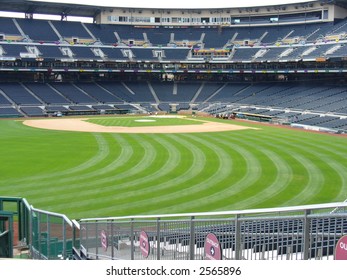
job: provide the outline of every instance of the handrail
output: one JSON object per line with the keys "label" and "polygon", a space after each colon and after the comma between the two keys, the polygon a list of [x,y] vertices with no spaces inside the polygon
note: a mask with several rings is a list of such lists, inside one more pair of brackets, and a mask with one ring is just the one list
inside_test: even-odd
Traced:
{"label": "handrail", "polygon": [[49,216],[59,217],[63,219],[72,227],[72,222],[66,215],[53,212],[43,210],[35,208],[32,205],[31,208],[32,210],[42,214],[51,215]]}
{"label": "handrail", "polygon": [[152,215],[142,215],[130,216],[116,217],[94,218],[79,219],[80,222],[99,221],[115,220],[136,219],[142,219],[149,218],[147,219],[160,218],[187,217],[190,216],[198,217],[205,216],[231,215],[243,215],[252,214],[273,213],[295,211],[303,211],[308,209],[311,210],[332,208],[343,207],[347,207],[347,201],[343,202],[322,204],[307,205],[301,206],[282,207],[276,208],[251,209],[243,210],[227,211],[211,212],[185,213],[174,214]]}

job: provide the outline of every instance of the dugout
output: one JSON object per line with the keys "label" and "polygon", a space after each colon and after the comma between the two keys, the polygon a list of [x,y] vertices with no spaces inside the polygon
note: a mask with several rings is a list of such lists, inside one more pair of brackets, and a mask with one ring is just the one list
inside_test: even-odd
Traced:
{"label": "dugout", "polygon": [[274,117],[272,116],[258,114],[250,113],[244,112],[246,113],[240,112],[239,112],[235,114],[237,118],[241,119],[245,119],[250,120],[261,122],[267,122],[269,123],[273,121]]}

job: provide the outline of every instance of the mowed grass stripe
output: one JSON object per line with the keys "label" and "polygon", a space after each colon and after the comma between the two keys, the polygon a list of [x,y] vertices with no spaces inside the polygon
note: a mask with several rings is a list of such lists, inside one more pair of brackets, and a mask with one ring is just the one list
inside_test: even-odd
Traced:
{"label": "mowed grass stripe", "polygon": [[[187,205],[194,204],[194,200],[195,202],[203,193],[203,189],[202,191],[200,187],[197,195],[195,194],[192,200]],[[211,187],[209,190],[210,194],[212,191],[212,193],[216,191],[216,187],[219,185],[217,184],[212,186]],[[182,205],[180,202],[179,207],[175,206],[178,208],[179,208],[177,211],[180,209],[183,210]],[[160,209],[159,211],[163,211],[164,210],[166,213],[166,209],[168,208],[164,208],[164,209]],[[210,146],[209,147],[211,146],[210,142],[205,143]],[[171,206],[170,210],[174,209]],[[199,138],[201,138],[201,135],[199,135]],[[176,203],[178,203],[177,199],[176,201],[175,199]],[[199,209],[200,207],[202,205],[199,205]],[[226,178],[229,179],[229,178],[230,177]],[[209,204],[209,202],[206,203]],[[151,214],[153,212],[152,210]],[[210,185],[209,183],[208,186]],[[153,210],[156,211],[158,210]],[[224,166],[225,168],[225,165]]]}
{"label": "mowed grass stripe", "polygon": [[[301,149],[308,152],[314,153],[317,157],[321,157],[323,155],[328,156],[341,163],[347,167],[347,162],[343,159],[347,159],[347,142],[346,138],[342,138],[334,136],[316,134],[312,133],[311,138],[307,137],[306,133],[304,134],[302,133],[298,135],[299,137],[292,138],[294,136],[283,133],[276,136],[277,141],[281,141],[281,143],[285,143],[286,145]],[[271,139],[272,134],[267,134],[267,139]],[[304,138],[300,135],[303,134]]]}
{"label": "mowed grass stripe", "polygon": [[260,186],[255,188],[258,191],[251,197],[243,200],[239,202],[234,204],[235,209],[243,209],[246,207],[256,208],[263,207],[265,201],[273,200],[273,197],[285,190],[289,185],[293,177],[293,173],[290,166],[281,155],[269,150],[263,149],[262,152],[267,155],[268,158],[273,162],[275,166],[277,171],[275,180],[270,184],[264,187],[262,183]]}
{"label": "mowed grass stripe", "polygon": [[[288,158],[285,153],[278,151],[275,152],[268,148],[262,143],[258,143],[260,142],[258,138],[256,144],[254,140],[255,134],[251,134],[252,137],[248,137],[248,133],[240,133],[235,137],[230,139],[231,143],[243,145],[244,148],[249,150],[252,154],[260,152],[263,155],[258,155],[257,158],[267,159],[269,163],[263,163],[262,173],[258,180],[246,188],[239,196],[244,198],[237,201],[233,201],[232,205],[233,209],[243,209],[251,205],[251,207],[262,207],[261,205],[267,200],[287,189],[293,178],[293,170],[288,162]],[[232,210],[229,208],[224,207],[217,210]]]}
{"label": "mowed grass stripe", "polygon": [[[325,192],[321,194],[321,199],[327,198],[337,202],[340,201],[345,201],[347,198],[347,160],[346,162],[347,154],[347,140],[342,145],[341,141],[337,142],[328,140],[329,145],[327,145],[327,140],[325,139],[322,141],[318,141],[319,145],[318,147],[317,142],[313,141],[309,142],[309,148],[311,148],[311,144],[315,144],[317,147],[317,149],[313,149],[313,154],[320,158],[322,162],[326,163],[330,167],[330,171],[323,171],[324,176],[328,176],[332,182],[326,184],[328,191],[328,195],[326,196]],[[343,141],[344,139],[338,139]],[[325,187],[323,190],[325,191]]]}
{"label": "mowed grass stripe", "polygon": [[307,178],[308,176],[308,183],[302,187],[300,192],[295,196],[282,203],[283,206],[301,205],[307,203],[315,193],[322,189],[324,184],[325,178],[323,175],[322,170],[317,167],[314,162],[296,153],[291,155],[296,158],[304,167],[308,173]]}
{"label": "mowed grass stripe", "polygon": [[[269,145],[278,147],[278,143],[279,144],[283,145],[283,149],[288,150],[293,157],[297,159],[308,172],[307,176],[308,180],[307,185],[300,184],[301,191],[297,195],[290,198],[281,205],[284,206],[289,206],[294,205],[309,204],[314,196],[324,190],[324,184],[326,180],[324,174],[326,169],[323,167],[325,163],[320,163],[321,161],[320,157],[317,157],[307,152],[313,150],[305,148],[305,143],[293,144],[294,141],[288,141],[288,139],[285,141],[281,140],[281,138],[277,138],[277,145],[271,144]],[[264,138],[269,140],[269,137],[265,137]],[[324,168],[324,170],[321,169]]]}
{"label": "mowed grass stripe", "polygon": [[[96,190],[93,192],[101,191],[107,195],[108,190],[110,189],[110,193],[116,190],[118,194],[131,191],[140,189],[150,187],[158,180],[174,171],[181,163],[181,154],[177,148],[163,139],[159,140],[157,139],[153,139],[154,143],[151,144],[156,147],[157,151],[157,156],[154,161],[156,166],[154,168],[149,166],[147,172],[141,176],[130,176],[127,178],[122,178],[122,180],[119,180],[118,174],[114,174],[112,177],[108,177],[107,184],[99,185],[98,190]],[[93,194],[92,191],[86,191],[86,194]],[[129,165],[133,166],[134,162],[129,162]]]}
{"label": "mowed grass stripe", "polygon": [[[309,160],[289,148],[288,142],[281,142],[277,137],[275,142],[272,138],[265,137],[260,134],[257,137],[258,143],[262,143],[262,148],[265,147],[274,151],[281,152],[282,154],[282,158],[286,160],[293,170],[292,178],[287,188],[282,190],[282,193],[274,194],[269,201],[264,200],[256,206],[259,207],[264,207],[264,205],[271,205],[274,201],[277,205],[281,205],[281,201],[283,201],[282,205],[297,205],[298,202],[291,204],[295,197],[300,197],[303,201],[307,199],[307,195],[312,194],[322,187],[324,180],[320,175],[321,170],[317,169]],[[250,142],[253,139],[249,137],[248,138]]]}
{"label": "mowed grass stripe", "polygon": [[[120,166],[123,170],[122,172],[118,170],[117,173],[117,179],[120,180],[123,178],[131,178],[150,166],[154,161],[156,157],[156,149],[149,143],[142,138],[141,137],[141,141],[138,141],[140,136],[134,135],[130,135],[129,138],[130,142],[134,142],[139,143],[138,147],[137,152],[132,154],[133,161],[129,161],[129,159],[126,161],[130,164],[128,167]],[[92,194],[100,196],[102,194],[99,188],[102,183],[110,181],[107,177],[102,176],[96,180],[98,181],[90,182],[87,184],[92,186]],[[57,202],[66,200],[67,197],[71,197],[71,193],[82,192],[71,185],[69,187],[69,191],[65,194],[56,195],[54,198]],[[88,191],[86,184],[79,183],[78,185],[83,188],[83,196],[91,195]]]}
{"label": "mowed grass stripe", "polygon": [[115,184],[114,186],[117,190],[117,192],[128,191],[139,189],[148,188],[156,184],[158,180],[163,181],[167,179],[170,175],[170,173],[174,172],[179,166],[182,160],[182,154],[179,150],[174,143],[165,140],[165,136],[161,135],[160,137],[153,136],[154,145],[158,151],[158,155],[155,162],[158,167],[155,171],[153,170],[148,171],[144,176],[140,177],[135,176],[131,178],[131,180],[124,182]]}
{"label": "mowed grass stripe", "polygon": [[[197,147],[189,142],[181,138],[174,135],[167,135],[168,139],[173,139],[177,144],[183,154],[181,157],[181,164],[173,170],[166,180],[160,181],[148,187],[131,188],[129,191],[127,188],[118,189],[116,184],[112,189],[113,195],[100,194],[91,201],[88,200],[92,198],[84,191],[81,199],[73,204],[77,212],[86,215],[93,215],[93,211],[83,211],[87,205],[91,203],[96,206],[94,209],[100,207],[100,214],[106,215],[117,214],[122,215],[133,210],[132,204],[135,203],[140,204],[140,201],[143,205],[146,199],[167,194],[171,191],[179,191],[186,181],[197,176],[203,172],[206,162],[205,154]],[[144,205],[142,211],[146,211],[147,209]]]}
{"label": "mowed grass stripe", "polygon": [[22,183],[21,186],[15,186],[20,189],[25,189],[28,187],[34,187],[29,194],[33,194],[36,192],[40,192],[40,190],[45,189],[46,193],[49,194],[52,192],[57,192],[57,188],[60,188],[64,186],[68,186],[71,188],[74,184],[78,184],[82,186],[83,184],[93,182],[93,177],[98,176],[103,176],[107,171],[113,170],[117,167],[122,166],[129,158],[133,152],[130,146],[126,145],[122,148],[118,148],[121,146],[119,144],[115,143],[115,139],[112,137],[106,137],[98,134],[98,139],[103,139],[103,143],[101,147],[99,140],[96,149],[100,149],[100,151],[103,151],[104,155],[100,160],[95,160],[94,165],[89,166],[89,160],[88,164],[84,165],[86,168],[80,170],[74,169],[77,172],[72,172],[72,169],[66,170],[63,175],[57,177],[52,178],[51,182],[48,183],[47,180],[35,180],[28,184]]}
{"label": "mowed grass stripe", "polygon": [[[110,157],[107,161],[108,165],[104,166],[95,165],[95,169],[88,173],[80,175],[75,175],[71,177],[65,177],[52,181],[52,184],[49,185],[45,184],[39,188],[31,189],[26,191],[27,195],[33,195],[36,193],[40,193],[44,188],[45,194],[51,196],[49,197],[42,198],[42,200],[47,202],[54,201],[58,200],[60,196],[71,195],[73,191],[77,195],[81,192],[88,190],[88,186],[92,186],[96,192],[100,192],[98,190],[100,179],[106,177],[105,172],[116,172],[120,168],[124,166],[132,157],[134,153],[133,147],[129,145],[127,140],[119,134],[116,138],[113,134],[108,145],[112,145]],[[62,188],[67,188],[67,192],[62,192]],[[92,181],[91,178],[96,176],[100,176],[95,178],[94,177]],[[113,154],[114,150],[117,153]],[[61,198],[66,200],[66,197]]]}
{"label": "mowed grass stripe", "polygon": [[[74,178],[78,182],[71,182],[69,185],[70,191],[79,192],[83,192],[84,195],[100,195],[112,186],[118,184],[117,180],[123,182],[137,178],[137,176],[129,176],[129,172],[141,172],[149,163],[148,161],[154,162],[154,158],[158,158],[153,153],[154,146],[149,147],[148,144],[144,144],[146,140],[134,140],[134,135],[112,134],[113,137],[117,144],[112,147],[112,149],[121,149],[121,155],[108,165],[105,173],[105,168],[95,170],[91,175],[95,177],[91,180],[89,174],[84,175],[86,176]],[[146,145],[148,150],[151,150],[151,157],[146,158]],[[140,169],[139,164],[143,165]],[[142,161],[146,159],[146,162]]]}
{"label": "mowed grass stripe", "polygon": [[230,177],[234,169],[233,164],[233,160],[229,153],[224,149],[214,144],[214,141],[209,141],[200,135],[192,134],[187,134],[184,136],[195,142],[197,142],[213,150],[216,156],[213,162],[207,155],[207,164],[214,164],[219,167],[213,174],[201,181],[192,184],[186,188],[179,194],[175,196],[176,203],[172,206],[154,210],[147,213],[158,213],[159,210],[168,213],[177,212],[182,210],[188,212],[192,209],[198,209],[203,207],[207,204],[209,205],[212,201],[208,198],[212,192],[215,193],[223,189],[225,181]]}
{"label": "mowed grass stripe", "polygon": [[[254,207],[264,207],[263,204],[278,203],[276,196],[281,197],[283,192],[288,192],[292,193],[296,187],[296,183],[301,183],[301,178],[306,175],[304,167],[298,164],[294,158],[280,149],[267,146],[267,141],[263,142],[260,140],[257,134],[244,132],[236,134],[238,136],[233,136],[234,134],[230,133],[228,138],[225,136],[221,137],[222,139],[227,138],[233,146],[240,145],[258,160],[262,159],[261,164],[263,168],[259,171],[262,173],[256,181],[240,189],[239,185],[236,189],[241,191],[236,193],[234,189],[233,191],[231,197],[232,207],[236,207],[244,209],[251,202]],[[223,210],[231,210],[230,207],[222,207],[217,209],[218,211]],[[284,178],[279,177],[270,179],[272,175],[277,173]],[[268,163],[263,160],[267,158],[271,161]],[[245,203],[241,202],[245,199],[249,200]],[[271,166],[275,167],[277,171],[274,170]],[[234,197],[239,199],[235,201]],[[258,141],[255,141],[255,136]]]}
{"label": "mowed grass stripe", "polygon": [[340,177],[341,182],[341,186],[339,189],[335,187],[336,188],[332,187],[334,190],[335,188],[336,196],[332,198],[332,201],[345,201],[347,198],[347,168],[338,163],[334,161],[328,162],[328,163],[338,174],[339,179]]}
{"label": "mowed grass stripe", "polygon": [[[242,139],[239,142],[225,135],[218,135],[218,137],[213,137],[215,142],[219,145],[227,147],[237,152],[241,156],[237,157],[233,157],[235,170],[246,169],[241,174],[243,175],[241,176],[234,177],[234,173],[232,174],[223,190],[217,193],[211,193],[208,198],[210,202],[209,206],[213,205],[217,211],[225,209],[230,210],[234,209],[233,204],[238,201],[240,197],[246,192],[248,188],[253,188],[261,178],[263,169],[262,166],[267,159],[263,157],[261,161],[254,153],[250,152],[247,146],[243,146]],[[211,200],[215,201],[212,204]],[[245,164],[242,164],[244,160]]]}
{"label": "mowed grass stripe", "polygon": [[[168,198],[161,196],[157,198],[153,198],[149,200],[144,200],[140,202],[130,203],[123,205],[117,204],[117,209],[121,209],[129,206],[132,210],[139,211],[138,207],[139,208],[144,207],[147,211],[151,208],[153,208],[153,211],[158,211],[163,212],[163,210],[160,206],[161,204],[160,202],[164,205],[166,210],[171,203],[171,207],[181,203],[181,201],[190,197],[185,195],[183,199],[182,191],[179,184],[176,188],[180,190],[179,192],[177,191],[168,195],[164,194]],[[201,196],[202,193],[200,185],[198,189],[196,187],[195,192],[190,191],[192,195],[188,201],[193,201]],[[263,180],[264,185],[266,185],[265,181],[272,177],[263,175]],[[180,206],[175,210],[185,212],[185,209]],[[209,190],[213,192],[213,188],[209,185],[205,185]],[[209,149],[211,145],[209,142],[205,142]],[[155,191],[155,187],[150,188],[154,190],[153,195],[157,194]],[[270,160],[264,165],[271,165]],[[213,156],[207,156],[208,159],[213,159]],[[181,136],[179,141],[183,141],[183,136]],[[186,187],[186,188],[194,189],[193,187]],[[185,188],[185,190],[184,194],[188,191]],[[194,141],[190,141],[187,143],[191,143]],[[212,160],[209,164],[213,164]],[[198,179],[203,179],[202,177]],[[201,138],[201,135],[198,136]],[[273,177],[275,178],[275,174]],[[254,192],[254,188],[252,191]]]}
{"label": "mowed grass stripe", "polygon": [[[139,136],[134,134],[135,135],[130,135],[132,143],[138,143],[141,147],[141,153],[134,153],[135,158],[133,162],[131,167],[127,166],[127,168],[123,168],[123,172],[117,172],[117,180],[121,180],[125,178],[132,178],[132,176],[141,176],[142,172],[148,168],[154,163],[157,156],[157,151],[154,145],[144,137]],[[99,182],[103,184],[103,179],[100,179]],[[133,146],[137,146],[136,144],[132,144]],[[104,179],[107,181],[107,178]]]}
{"label": "mowed grass stripe", "polygon": [[[107,182],[110,185],[103,186],[106,184],[100,185],[101,180],[105,183],[106,178],[102,178],[99,182],[94,182],[93,186],[91,181],[88,188],[84,184],[83,195],[87,197],[95,196],[100,197],[106,197],[110,196],[115,198],[125,192],[131,192],[132,190],[136,190],[144,188],[143,183],[147,181],[155,181],[156,179],[164,176],[179,165],[180,161],[180,154],[174,146],[168,146],[171,148],[167,151],[164,146],[161,146],[157,140],[153,139],[150,150],[155,146],[157,151],[156,157],[151,159],[152,163],[155,163],[156,167],[152,164],[148,164],[147,168],[152,170],[146,172],[146,174],[136,174],[136,176],[125,176],[125,174],[120,174],[122,178],[119,177],[116,171],[111,177],[107,177]],[[132,167],[135,163],[130,160],[127,164]],[[130,145],[123,142],[123,146],[127,147]],[[144,142],[144,139],[139,139],[140,142]],[[73,191],[77,191],[73,185]],[[151,184],[148,185],[150,188]]]}
{"label": "mowed grass stripe", "polygon": [[[277,140],[287,144],[287,149],[294,150],[298,152],[316,165],[318,169],[316,174],[313,176],[323,176],[322,183],[321,181],[322,187],[316,186],[316,189],[312,191],[312,195],[310,199],[306,199],[306,203],[313,203],[313,201],[318,201],[322,203],[325,201],[343,201],[347,198],[342,194],[346,193],[347,187],[346,183],[347,173],[342,171],[347,169],[346,161],[341,156],[347,148],[339,145],[339,149],[331,149],[331,146],[335,146],[335,143],[328,148],[326,141],[321,141],[322,137],[327,135],[316,135],[319,137],[312,137],[311,141],[304,140],[299,138],[292,141],[282,135]],[[340,198],[337,194],[341,193]],[[338,137],[336,140],[340,140]]]}
{"label": "mowed grass stripe", "polygon": [[[141,184],[141,178],[136,177],[129,177],[130,180],[135,179],[139,181],[137,186],[131,186],[130,189],[127,182],[127,178],[123,178],[126,183],[114,183],[117,178],[116,174],[113,179],[108,186],[104,187],[99,187],[95,188],[92,184],[89,189],[86,188],[81,191],[81,200],[72,204],[75,206],[79,206],[84,207],[89,204],[88,200],[93,196],[93,205],[96,205],[96,203],[100,202],[100,204],[112,204],[111,201],[117,203],[120,199],[123,203],[129,199],[131,200],[138,198],[143,193],[142,189],[146,192],[150,192],[153,187],[154,183],[145,185],[146,184]],[[184,164],[180,164],[180,166],[176,165],[172,172],[177,173],[176,168],[185,168],[188,166]],[[194,157],[190,156],[187,159],[189,160],[188,167],[193,167],[194,163],[191,159]],[[131,161],[128,163],[131,167],[136,163]],[[166,179],[161,181],[166,182],[171,179]],[[62,203],[65,199],[65,197],[61,197]],[[200,162],[204,163],[204,160],[200,160]],[[185,147],[178,143],[183,148]],[[130,146],[130,143],[126,144]],[[176,149],[173,150],[176,152]],[[189,152],[189,150],[186,151]]]}
{"label": "mowed grass stripe", "polygon": [[[42,192],[43,189],[46,195],[58,194],[62,192],[62,188],[68,188],[69,191],[76,186],[80,186],[82,191],[86,186],[86,184],[94,184],[95,186],[95,181],[90,179],[94,176],[104,176],[104,172],[111,169],[113,170],[117,168],[122,167],[131,157],[133,153],[132,147],[128,145],[120,145],[121,144],[127,143],[124,139],[122,143],[121,137],[119,139],[119,146],[115,141],[114,137],[104,137],[100,135],[99,139],[104,139],[103,145],[101,150],[108,151],[107,158],[105,155],[102,161],[96,161],[93,169],[88,168],[83,171],[85,172],[81,174],[78,172],[77,174],[73,173],[66,175],[62,177],[52,179],[52,182],[49,184],[45,181],[38,180],[31,183],[34,187],[32,188],[26,188],[25,183],[18,189],[22,189],[26,190],[27,195],[33,195]],[[98,180],[99,178],[94,178],[94,180]],[[100,145],[96,146],[100,148]],[[112,145],[112,148],[108,147]],[[52,196],[51,199],[55,199]],[[46,199],[49,201],[49,198]]]}
{"label": "mowed grass stripe", "polygon": [[[199,134],[198,138],[203,139],[209,143],[213,143],[218,144],[219,149],[223,149],[224,152],[228,153],[228,161],[232,161],[232,165],[229,166],[227,160],[220,160],[220,166],[230,171],[224,175],[225,178],[221,178],[213,184],[209,184],[204,186],[205,189],[200,190],[198,195],[194,195],[193,199],[174,206],[159,209],[166,213],[172,213],[172,211],[177,211],[177,208],[184,209],[188,212],[195,211],[203,211],[212,207],[217,209],[226,203],[230,209],[228,198],[234,193],[241,192],[242,189],[255,182],[256,182],[261,175],[261,167],[256,158],[245,149],[242,148],[229,141],[221,141],[221,135],[213,134],[208,134],[203,136]],[[158,210],[149,212],[152,214],[158,212]],[[218,157],[222,158],[226,156],[225,155]],[[224,153],[220,151],[221,156]],[[216,146],[212,146],[213,149]]]}
{"label": "mowed grass stripe", "polygon": [[[49,183],[54,182],[54,180],[58,180],[67,176],[73,175],[75,173],[81,172],[85,172],[87,169],[94,168],[97,164],[102,163],[109,154],[109,146],[107,142],[104,137],[99,134],[92,134],[96,141],[95,155],[91,158],[77,166],[65,170],[54,172],[49,172],[42,174],[38,175],[30,176],[23,178],[18,179],[14,178],[11,181],[11,186],[17,188],[23,187],[24,188],[36,187],[40,185],[46,185]],[[52,146],[52,149],[56,148]],[[65,160],[69,160],[68,158]]]}

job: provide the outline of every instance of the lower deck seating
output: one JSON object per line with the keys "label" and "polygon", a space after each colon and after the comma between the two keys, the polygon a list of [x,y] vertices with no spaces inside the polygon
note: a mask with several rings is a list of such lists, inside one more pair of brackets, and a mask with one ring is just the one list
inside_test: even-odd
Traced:
{"label": "lower deck seating", "polygon": [[[342,131],[346,130],[347,124],[347,100],[345,96],[347,89],[347,85],[317,84],[312,85],[289,82],[267,82],[261,83],[239,82],[224,82],[176,81],[160,82],[156,81],[140,82],[120,82],[76,83],[0,83],[0,103],[2,116],[43,116],[47,113],[43,108],[47,108],[47,112],[58,111],[89,113],[95,114],[110,109],[109,113],[114,109],[114,113],[124,113],[137,111],[148,112],[162,111],[166,112],[196,109],[213,115],[220,114],[229,114],[237,112],[266,116],[301,125],[317,126]],[[16,106],[23,107],[22,111],[17,113]]]}
{"label": "lower deck seating", "polygon": [[21,117],[24,115],[17,110],[17,109],[10,107],[3,107],[5,108],[0,108],[0,117]]}
{"label": "lower deck seating", "polygon": [[46,112],[40,107],[21,107],[21,109],[25,114],[26,115],[30,117],[35,117],[46,116]]}

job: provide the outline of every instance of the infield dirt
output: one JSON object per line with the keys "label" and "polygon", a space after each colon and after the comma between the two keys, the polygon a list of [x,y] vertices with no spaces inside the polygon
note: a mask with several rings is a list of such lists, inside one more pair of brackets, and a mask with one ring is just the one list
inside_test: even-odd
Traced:
{"label": "infield dirt", "polygon": [[54,130],[86,132],[119,133],[189,133],[210,132],[231,131],[236,130],[255,129],[248,127],[232,124],[221,123],[208,121],[201,121],[203,124],[191,125],[184,125],[162,126],[146,126],[132,127],[110,126],[103,126],[87,122],[88,118],[64,118],[62,119],[49,119],[27,120],[23,122],[25,125],[37,128]]}

